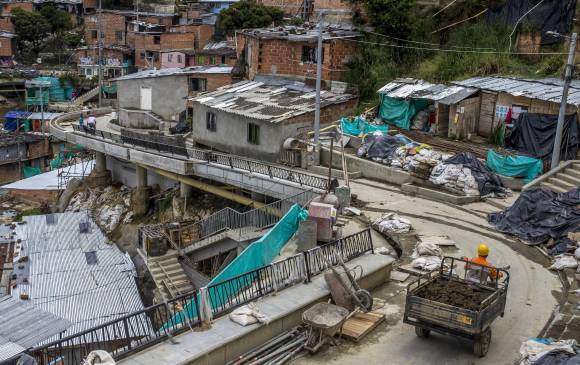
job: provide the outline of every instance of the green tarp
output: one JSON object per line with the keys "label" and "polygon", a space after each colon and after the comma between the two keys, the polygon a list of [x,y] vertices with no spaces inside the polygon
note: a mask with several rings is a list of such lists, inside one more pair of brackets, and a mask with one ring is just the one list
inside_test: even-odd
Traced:
{"label": "green tarp", "polygon": [[402,129],[409,130],[410,126],[412,120],[418,112],[424,109],[428,106],[427,100],[416,99],[406,100],[389,97],[382,94],[380,95],[379,116],[381,119]]}
{"label": "green tarp", "polygon": [[[307,211],[296,203],[281,219],[272,229],[258,240],[249,245],[244,251],[206,285],[208,287],[270,264],[298,229],[299,223],[307,219],[308,215]],[[209,289],[209,294],[212,299],[211,308],[219,308],[231,297],[244,288],[240,286],[234,288],[233,285],[226,288],[219,286]],[[185,306],[182,311],[175,315],[164,327],[165,330],[171,325],[177,325],[183,322],[184,318],[195,316],[197,311],[197,305],[194,301],[190,301]],[[248,278],[247,282],[251,286],[252,279]]]}
{"label": "green tarp", "polygon": [[27,178],[40,174],[41,172],[40,168],[26,166],[24,167],[23,168],[23,174],[24,178]]}
{"label": "green tarp", "polygon": [[498,174],[510,177],[523,177],[526,183],[531,181],[543,173],[543,164],[541,160],[535,158],[524,156],[506,156],[498,153],[491,149],[487,153],[487,165],[490,169]]}
{"label": "green tarp", "polygon": [[340,122],[343,133],[354,136],[358,136],[362,134],[366,134],[378,131],[385,133],[387,133],[388,129],[388,125],[374,125],[370,124],[360,116],[356,116],[352,122],[347,118],[342,118]]}

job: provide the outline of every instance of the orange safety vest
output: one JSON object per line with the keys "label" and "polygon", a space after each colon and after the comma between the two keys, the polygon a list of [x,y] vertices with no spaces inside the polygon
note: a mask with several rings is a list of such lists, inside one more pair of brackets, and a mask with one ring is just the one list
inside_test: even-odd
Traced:
{"label": "orange safety vest", "polygon": [[[467,260],[476,264],[482,265],[485,267],[474,266],[467,264],[465,266],[469,278],[475,281],[479,281],[483,278],[483,281],[487,280],[487,276],[494,280],[502,276],[501,273],[498,273],[497,269],[490,264],[488,262],[486,258],[481,256],[477,256],[479,257]],[[480,273],[484,270],[485,274]]]}

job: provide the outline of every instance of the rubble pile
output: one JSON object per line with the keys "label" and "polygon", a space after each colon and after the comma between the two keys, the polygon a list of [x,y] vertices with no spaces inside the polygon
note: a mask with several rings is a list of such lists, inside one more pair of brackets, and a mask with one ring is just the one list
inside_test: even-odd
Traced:
{"label": "rubble pile", "polygon": [[67,212],[92,211],[96,222],[107,234],[112,232],[122,223],[130,223],[133,216],[131,209],[131,190],[125,186],[118,188],[109,186],[101,190],[83,190],[79,191],[72,197],[66,210]]}

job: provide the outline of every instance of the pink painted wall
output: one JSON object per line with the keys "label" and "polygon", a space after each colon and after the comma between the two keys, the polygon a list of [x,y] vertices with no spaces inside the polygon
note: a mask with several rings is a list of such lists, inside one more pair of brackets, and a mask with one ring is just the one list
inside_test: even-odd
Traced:
{"label": "pink painted wall", "polygon": [[161,61],[161,68],[183,68],[187,65],[185,63],[186,61],[186,55],[180,52],[168,52],[162,54]]}

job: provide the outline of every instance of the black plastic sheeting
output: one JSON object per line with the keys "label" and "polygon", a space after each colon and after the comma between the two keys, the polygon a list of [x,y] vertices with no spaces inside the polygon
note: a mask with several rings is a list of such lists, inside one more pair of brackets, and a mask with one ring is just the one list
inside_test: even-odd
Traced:
{"label": "black plastic sheeting", "polygon": [[580,354],[572,354],[569,352],[562,350],[554,350],[549,352],[534,362],[533,365],[580,365]]}
{"label": "black plastic sheeting", "polygon": [[[542,160],[551,161],[557,125],[558,116],[532,113],[521,113],[515,123],[511,134],[506,141],[507,146],[513,148],[519,152]],[[577,114],[566,116],[564,126],[561,150],[561,160],[568,160],[575,159],[577,154],[580,138],[580,129]]]}
{"label": "black plastic sheeting", "polygon": [[358,149],[357,154],[360,157],[375,158],[379,158],[383,159],[394,155],[397,148],[413,142],[409,139],[401,135],[390,136],[385,134],[368,134],[365,138],[362,146]]}
{"label": "black plastic sheeting", "polygon": [[[519,24],[531,24],[536,29],[542,33],[542,45],[558,43],[562,41],[556,37],[545,34],[549,31],[554,31],[562,34],[566,34],[570,32],[575,11],[576,4],[576,0],[545,0],[541,4],[522,19]],[[497,23],[506,25],[512,28],[515,26],[520,18],[537,5],[540,0],[508,0],[504,6],[497,9],[490,9],[487,13],[486,18],[489,23]]]}
{"label": "black plastic sheeting", "polygon": [[580,227],[580,187],[565,193],[557,193],[539,188],[533,188],[522,192],[520,196],[512,206],[504,211],[490,214],[488,220],[498,231],[513,235],[534,245],[542,244],[552,238],[559,244],[561,240],[565,240],[568,232],[576,232]]}
{"label": "black plastic sheeting", "polygon": [[481,196],[494,195],[498,197],[506,196],[506,190],[503,186],[501,179],[484,164],[471,153],[463,152],[444,160],[443,163],[448,164],[459,164],[469,168],[471,172],[478,184],[478,189]]}

